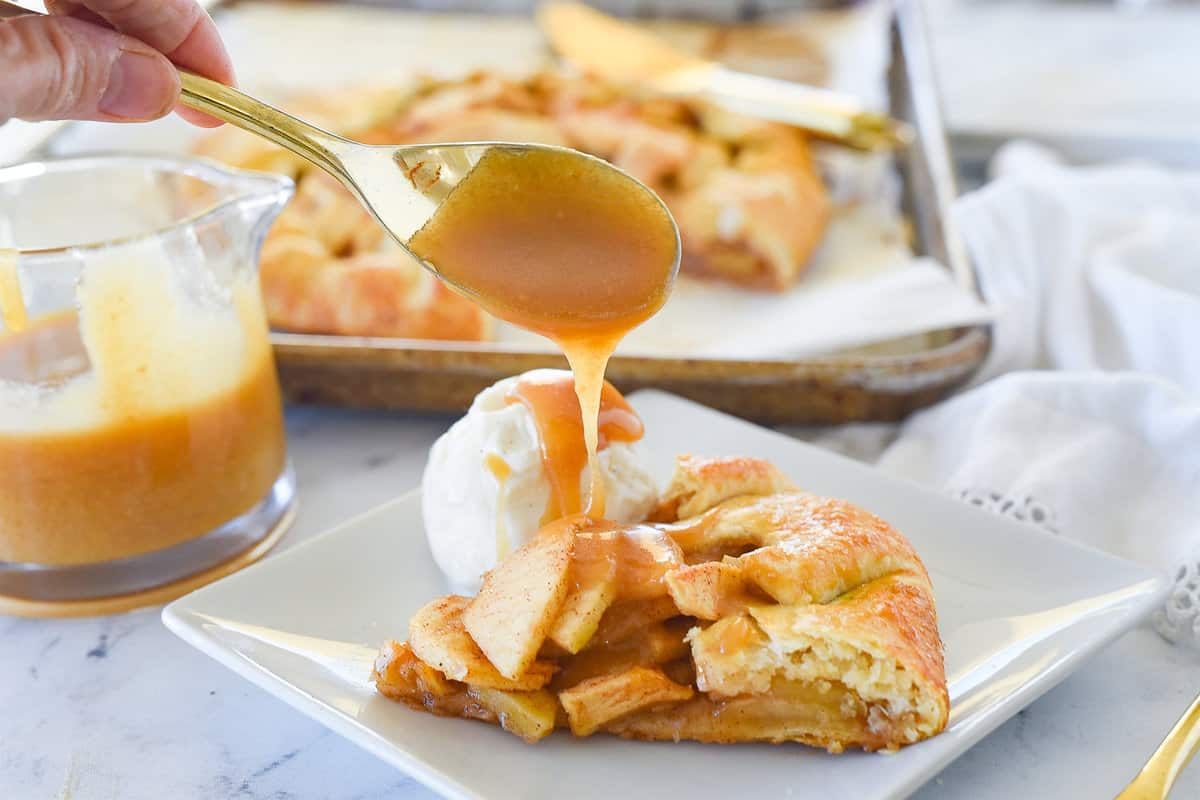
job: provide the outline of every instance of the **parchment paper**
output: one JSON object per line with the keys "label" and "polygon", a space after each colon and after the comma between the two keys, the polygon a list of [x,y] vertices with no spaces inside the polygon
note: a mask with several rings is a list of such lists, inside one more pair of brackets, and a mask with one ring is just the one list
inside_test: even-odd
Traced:
{"label": "parchment paper", "polygon": [[[817,354],[989,320],[989,310],[971,293],[957,285],[948,271],[928,259],[914,257],[906,241],[905,224],[898,209],[899,183],[888,157],[858,155],[826,147],[817,155],[838,209],[815,261],[794,288],[779,295],[747,291],[682,276],[664,310],[628,337],[618,352],[647,355],[783,359]],[[220,11],[216,17],[231,49],[242,87],[267,99],[285,102],[290,95],[350,87],[404,83],[418,73],[452,77],[480,67],[517,75],[545,66],[550,56],[529,17],[401,12],[354,5],[247,4]],[[800,12],[788,18],[817,44],[825,59],[829,86],[853,92],[875,108],[886,106],[888,9],[877,1],[842,10]],[[147,125],[125,126],[82,124],[72,127],[54,146],[60,154],[97,149],[185,152],[198,132],[174,118]],[[672,23],[655,27],[685,47],[696,38],[694,25]],[[502,324],[498,342],[542,347],[539,338]]]}

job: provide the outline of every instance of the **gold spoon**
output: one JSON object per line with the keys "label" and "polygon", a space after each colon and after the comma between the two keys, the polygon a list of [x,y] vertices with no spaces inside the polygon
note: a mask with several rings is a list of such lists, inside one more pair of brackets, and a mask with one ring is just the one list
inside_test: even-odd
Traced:
{"label": "gold spoon", "polygon": [[[598,168],[619,177],[620,184],[653,197],[674,228],[674,222],[662,201],[637,180],[603,160],[572,149],[547,145],[486,142],[403,145],[369,145],[338,136],[290,115],[239,90],[179,68],[182,104],[279,144],[334,176],[354,195],[405,250],[412,253],[407,242],[432,217],[453,188],[457,186],[486,153],[497,148],[514,154],[548,150],[577,159],[595,175]],[[40,13],[0,0],[0,18]],[[425,266],[446,281],[435,265],[413,254]],[[537,191],[536,185],[526,184],[519,191]],[[458,289],[474,296],[471,287],[457,285]],[[580,169],[572,172],[588,174],[588,169]],[[514,203],[521,201],[514,193]]]}
{"label": "gold spoon", "polygon": [[1200,747],[1200,697],[1197,697],[1174,726],[1143,768],[1128,786],[1114,800],[1166,800],[1173,784],[1184,767]]}

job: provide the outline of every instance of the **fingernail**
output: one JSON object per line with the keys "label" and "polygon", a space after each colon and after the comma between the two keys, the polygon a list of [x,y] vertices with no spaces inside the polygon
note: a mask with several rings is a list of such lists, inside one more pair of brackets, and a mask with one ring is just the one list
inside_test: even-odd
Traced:
{"label": "fingernail", "polygon": [[109,81],[98,106],[100,111],[114,117],[135,120],[153,119],[163,115],[171,108],[174,91],[173,84],[161,60],[153,56],[133,51],[123,51],[111,69]]}

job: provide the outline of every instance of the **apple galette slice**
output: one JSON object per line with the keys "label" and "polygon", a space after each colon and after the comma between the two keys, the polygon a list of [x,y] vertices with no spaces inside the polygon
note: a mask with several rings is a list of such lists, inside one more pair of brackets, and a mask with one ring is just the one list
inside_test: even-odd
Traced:
{"label": "apple galette slice", "polygon": [[477,598],[451,596],[431,602],[412,618],[409,643],[388,642],[378,660],[374,677],[380,693],[421,710],[494,722],[532,742],[562,727],[581,737],[603,731],[630,738],[716,742],[797,741],[839,752],[846,747],[891,750],[936,734],[945,727],[949,706],[929,576],[907,540],[884,521],[847,502],[799,492],[769,463],[754,459],[703,459],[682,457],[652,523],[624,527],[575,517],[552,524],[489,573]]}

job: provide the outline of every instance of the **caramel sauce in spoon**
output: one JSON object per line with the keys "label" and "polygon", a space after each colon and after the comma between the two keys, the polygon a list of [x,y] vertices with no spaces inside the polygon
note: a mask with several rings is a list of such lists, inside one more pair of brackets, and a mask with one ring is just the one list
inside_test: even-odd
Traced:
{"label": "caramel sauce in spoon", "polygon": [[[407,246],[451,283],[496,316],[553,340],[563,352],[573,370],[575,398],[546,386],[518,387],[518,399],[530,408],[539,424],[548,468],[564,515],[580,510],[592,519],[602,519],[605,511],[604,480],[596,460],[600,437],[599,419],[607,361],[624,335],[659,310],[670,292],[679,265],[679,233],[668,211],[651,191],[603,161],[558,148],[520,150],[497,145],[488,151],[445,199],[430,220],[408,240]],[[579,469],[572,465],[570,438],[580,435],[567,421],[580,412],[586,460],[590,468],[590,489],[587,507],[572,509],[567,472]]]}

